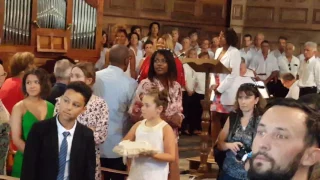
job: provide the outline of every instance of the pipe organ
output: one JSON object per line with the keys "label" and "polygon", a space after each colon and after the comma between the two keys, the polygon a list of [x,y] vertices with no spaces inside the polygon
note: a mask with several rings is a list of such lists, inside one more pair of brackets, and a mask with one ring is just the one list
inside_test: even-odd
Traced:
{"label": "pipe organ", "polygon": [[30,41],[30,26],[31,4],[31,0],[5,0],[5,5],[4,14],[3,18],[4,18],[2,43],[16,45],[29,45]]}
{"label": "pipe organ", "polygon": [[37,19],[38,23],[41,28],[60,29],[65,29],[66,23],[66,12],[67,4],[66,0],[38,0],[37,6],[38,4]]}
{"label": "pipe organ", "polygon": [[102,30],[103,0],[0,0],[0,14],[4,14],[0,18],[0,58],[6,61],[16,52],[27,51],[34,53],[37,58],[50,59],[60,56],[68,56],[77,60],[95,61],[99,59],[100,49],[100,45]]}
{"label": "pipe organ", "polygon": [[84,48],[85,49],[94,49],[95,37],[96,18],[97,19],[96,13],[97,15],[96,9],[87,4],[86,4],[84,0],[74,0],[73,9],[73,18],[74,26],[71,37],[72,43],[72,48],[80,49]]}

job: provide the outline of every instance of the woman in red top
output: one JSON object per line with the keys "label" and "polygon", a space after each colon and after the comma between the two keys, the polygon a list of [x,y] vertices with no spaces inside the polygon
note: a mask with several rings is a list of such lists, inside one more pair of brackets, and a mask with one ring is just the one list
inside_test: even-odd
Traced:
{"label": "woman in red top", "polygon": [[21,53],[16,53],[12,58],[10,62],[11,75],[12,77],[7,79],[3,84],[0,90],[0,98],[6,108],[10,114],[14,105],[18,102],[24,99],[24,96],[22,90],[22,78],[24,75],[25,71],[29,69],[34,67],[34,55],[31,53],[27,52],[23,52]]}
{"label": "woman in red top", "polygon": [[[172,38],[170,34],[164,34],[162,37],[158,38],[157,43],[156,45],[157,49],[166,49],[164,48],[170,49],[173,53],[173,42]],[[185,80],[183,66],[181,62],[177,56],[175,56],[175,60],[177,72],[177,77],[176,81],[182,86],[180,87],[185,87]],[[146,58],[143,62],[140,69],[140,73],[138,79],[139,84],[142,80],[147,78],[148,76],[149,69],[150,63],[150,57],[151,56],[147,57]]]}

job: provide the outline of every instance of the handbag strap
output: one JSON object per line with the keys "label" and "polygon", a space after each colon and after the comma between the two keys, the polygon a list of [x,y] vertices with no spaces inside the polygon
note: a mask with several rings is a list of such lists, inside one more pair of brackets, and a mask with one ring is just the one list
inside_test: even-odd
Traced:
{"label": "handbag strap", "polygon": [[234,132],[235,132],[239,119],[239,113],[235,112],[236,113],[232,112],[231,111],[229,118],[229,131],[227,139],[226,139],[228,143],[230,141],[232,137]]}

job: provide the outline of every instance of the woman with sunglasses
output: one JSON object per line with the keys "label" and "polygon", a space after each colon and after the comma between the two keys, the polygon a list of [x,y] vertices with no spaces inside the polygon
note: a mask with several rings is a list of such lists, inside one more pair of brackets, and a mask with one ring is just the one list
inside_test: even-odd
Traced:
{"label": "woman with sunglasses", "polygon": [[[177,77],[177,71],[174,57],[170,50],[160,49],[153,54],[151,58],[149,67],[148,78],[141,81],[136,91],[134,99],[129,111],[132,121],[136,122],[142,119],[141,113],[142,101],[143,96],[155,88],[159,88],[159,91],[165,90],[168,92],[169,100],[168,106],[164,112],[161,116],[161,118],[171,125],[175,132],[178,137],[178,129],[181,125],[184,116],[182,114],[182,93],[180,84],[176,81]],[[179,180],[179,168],[178,163],[179,159],[178,150],[178,146],[177,143],[175,148],[176,152],[175,157],[176,158],[175,162],[170,163],[169,168],[170,173],[169,176],[169,180]]]}
{"label": "woman with sunglasses", "polygon": [[235,111],[231,113],[218,137],[217,144],[216,148],[220,151],[226,151],[226,156],[223,161],[223,165],[219,164],[220,170],[218,180],[247,180],[247,173],[241,160],[242,157],[240,153],[239,153],[241,149],[245,149],[249,152],[251,151],[251,147],[256,131],[257,126],[260,120],[260,118],[266,104],[265,100],[261,96],[257,88],[254,84],[249,83],[245,83],[240,86],[236,94]]}

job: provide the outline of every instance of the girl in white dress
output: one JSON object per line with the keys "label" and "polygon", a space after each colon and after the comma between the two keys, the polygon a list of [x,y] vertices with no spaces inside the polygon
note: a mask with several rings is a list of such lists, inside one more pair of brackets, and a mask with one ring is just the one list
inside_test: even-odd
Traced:
{"label": "girl in white dress", "polygon": [[135,124],[131,129],[124,139],[124,140],[139,141],[145,141],[151,144],[154,150],[155,150],[159,153],[142,154],[138,157],[133,159],[131,165],[132,166],[128,165],[129,169],[129,175],[128,180],[167,180],[169,172],[169,163],[175,161],[175,148],[176,138],[171,126],[166,123],[161,117],[162,113],[166,108],[168,104],[168,94],[165,90],[160,92],[156,89],[152,89],[150,92],[145,95],[142,99],[142,109],[141,107],[142,114],[145,119]]}

